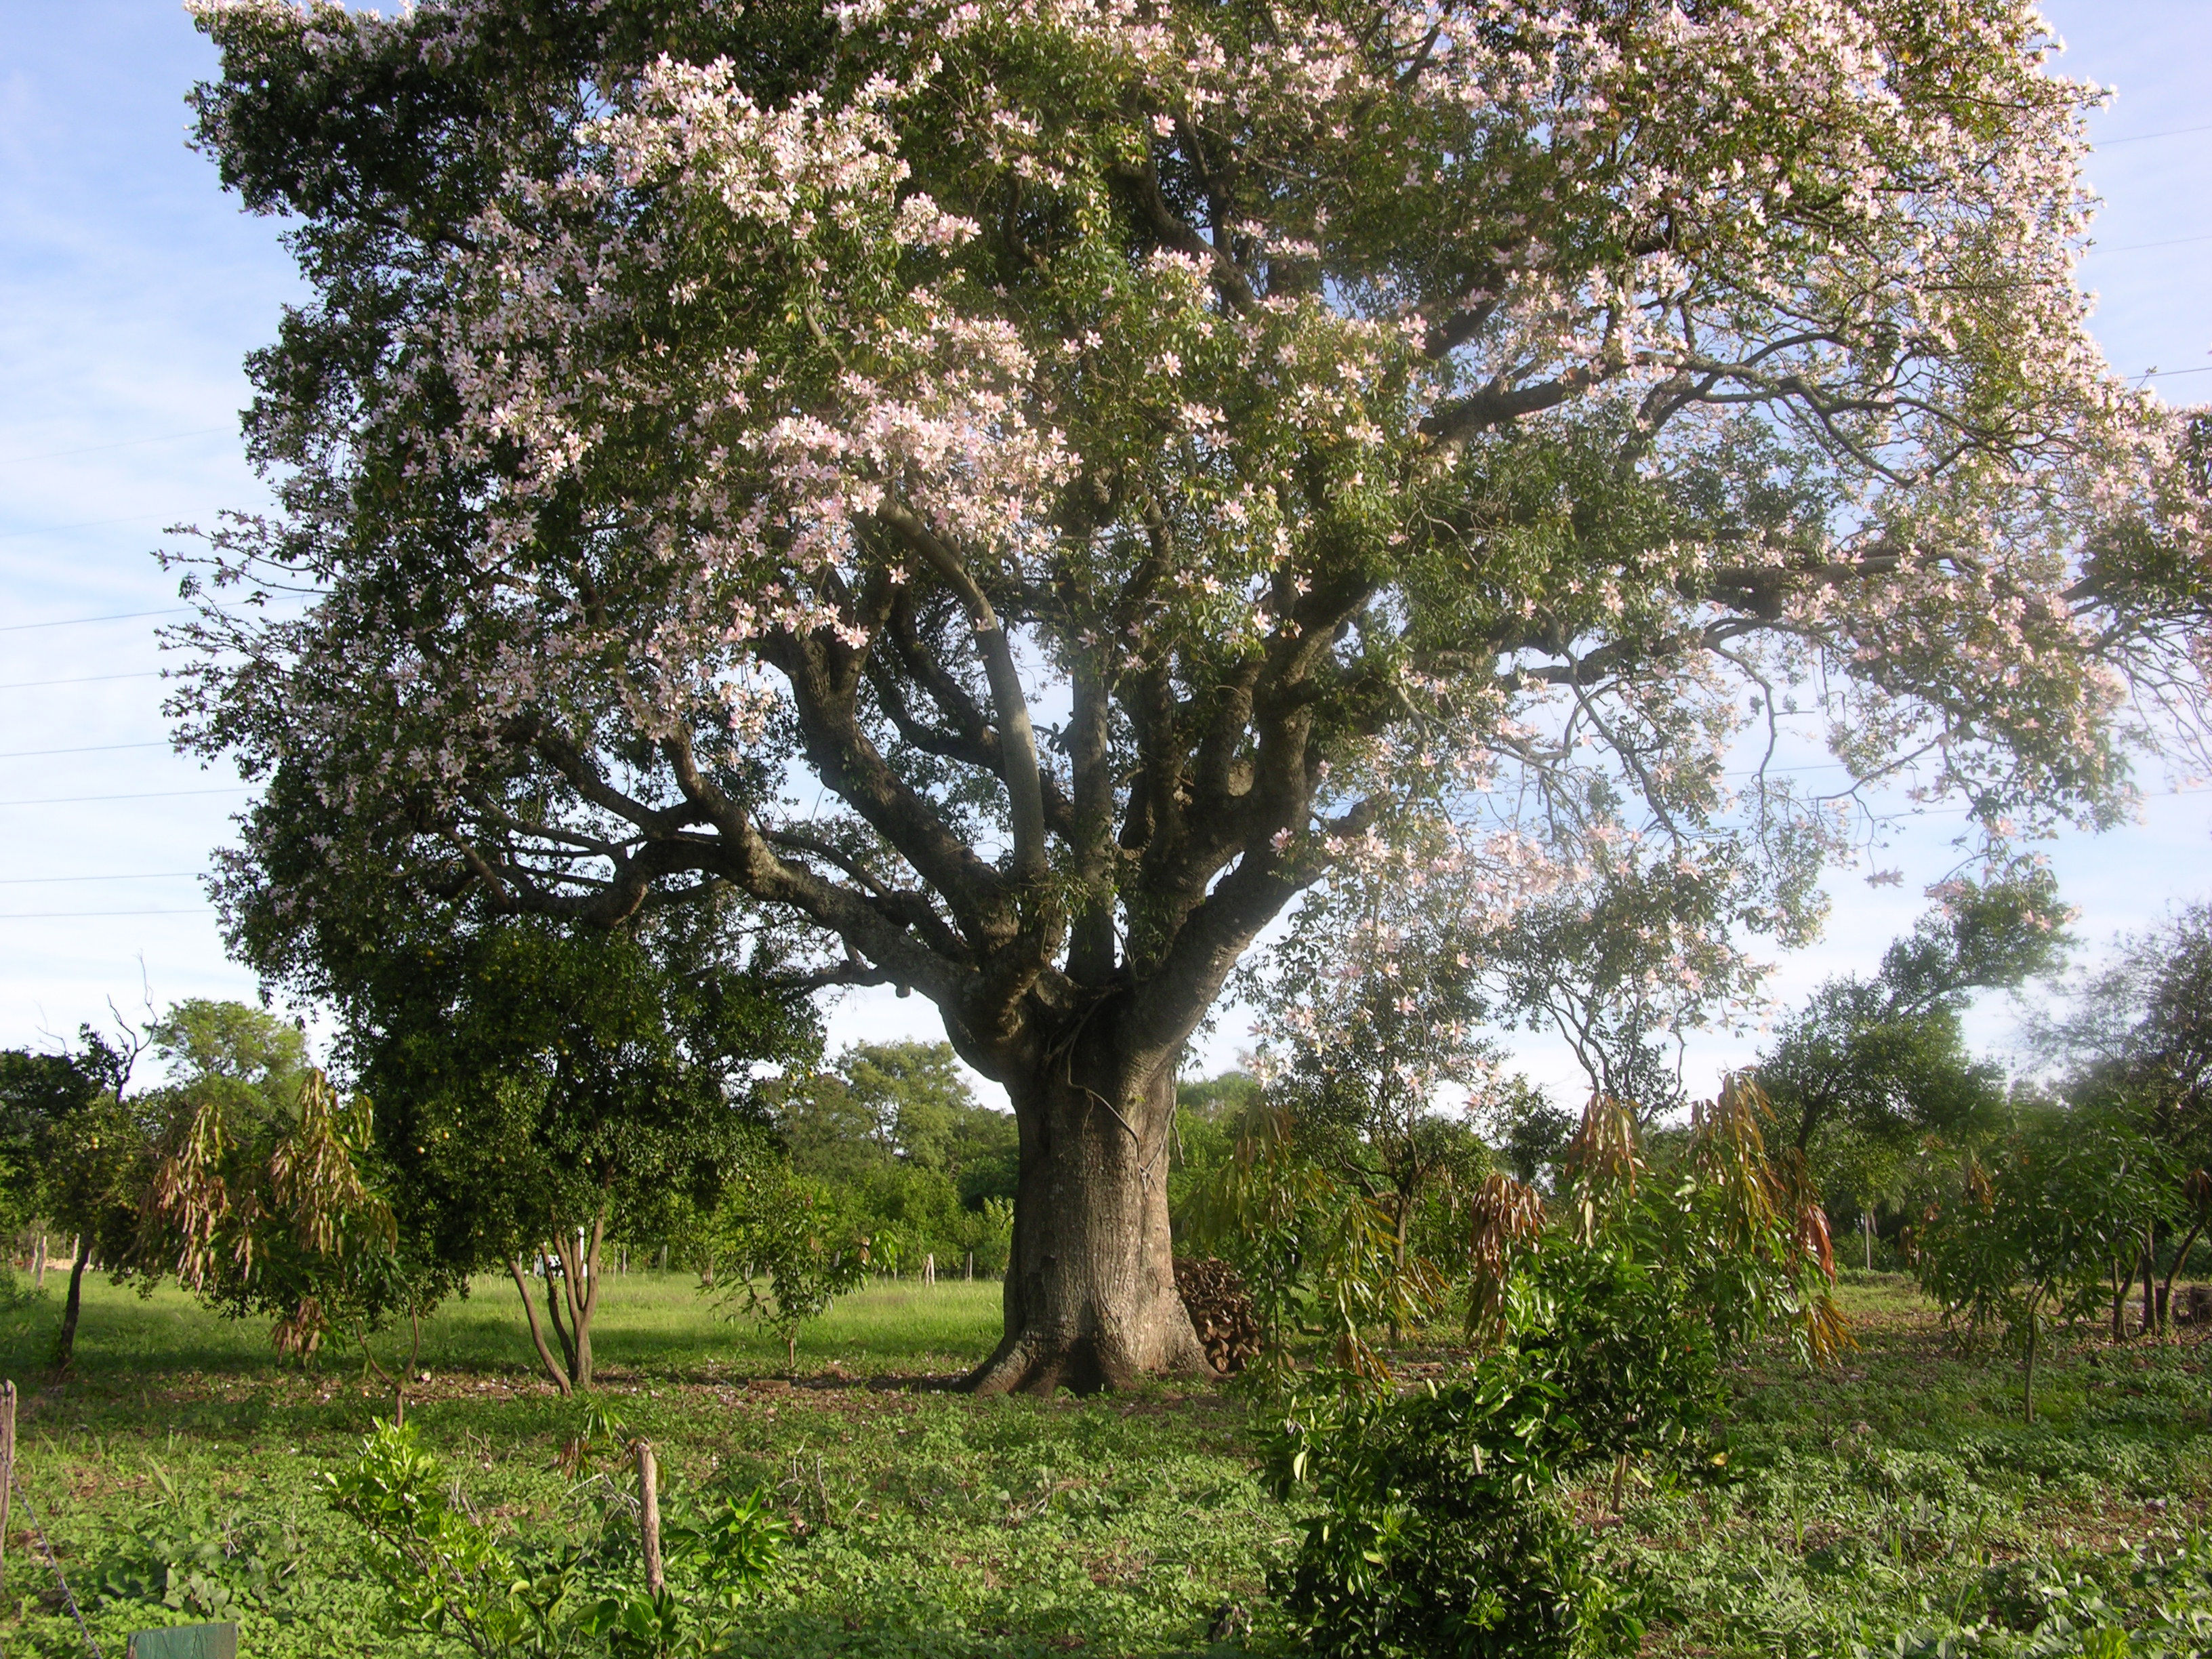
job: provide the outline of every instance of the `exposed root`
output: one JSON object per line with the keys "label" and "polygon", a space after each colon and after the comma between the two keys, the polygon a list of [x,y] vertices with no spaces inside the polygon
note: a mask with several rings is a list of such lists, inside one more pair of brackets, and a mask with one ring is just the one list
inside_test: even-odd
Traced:
{"label": "exposed root", "polygon": [[1152,1368],[1133,1364],[1125,1345],[1091,1334],[1071,1337],[1034,1329],[1007,1334],[993,1354],[961,1382],[961,1390],[984,1396],[1019,1393],[1048,1396],[1063,1387],[1079,1395],[1131,1388],[1150,1375],[1210,1379],[1217,1375],[1187,1317],[1181,1321],[1180,1340],[1170,1332],[1169,1356]]}

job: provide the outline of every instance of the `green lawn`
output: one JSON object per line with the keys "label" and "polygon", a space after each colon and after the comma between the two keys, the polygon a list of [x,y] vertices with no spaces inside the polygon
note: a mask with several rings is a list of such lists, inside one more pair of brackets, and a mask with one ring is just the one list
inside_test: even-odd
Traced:
{"label": "green lawn", "polygon": [[[783,1382],[781,1344],[723,1318],[678,1275],[611,1277],[599,1317],[604,1400],[659,1447],[674,1504],[710,1490],[769,1486],[797,1528],[774,1587],[750,1611],[738,1653],[767,1656],[1194,1655],[1283,1651],[1264,1582],[1302,1517],[1267,1498],[1255,1473],[1249,1405],[1234,1389],[1158,1389],[1090,1401],[970,1401],[941,1384],[987,1351],[997,1330],[996,1285],[879,1283],[844,1299],[802,1343],[798,1387]],[[1894,1654],[1903,1633],[1996,1621],[1962,1653],[2148,1653],[2151,1616],[2183,1591],[2130,1582],[2145,1545],[2170,1549],[2202,1522],[2212,1488],[2212,1407],[2201,1350],[2187,1342],[2111,1348],[2088,1339],[2051,1364],[2029,1428],[2009,1365],[1954,1352],[1909,1287],[1853,1275],[1844,1286],[1863,1344],[1844,1365],[1809,1377],[1776,1360],[1743,1371],[1722,1461],[1613,1511],[1602,1490],[1576,1495],[1614,1573],[1642,1594],[1653,1654]],[[362,1386],[358,1360],[333,1353],[312,1374],[275,1364],[262,1327],[216,1321],[174,1292],[149,1298],[91,1285],[73,1379],[40,1391],[37,1365],[57,1312],[54,1295],[0,1313],[0,1367],[25,1382],[21,1481],[106,1652],[119,1656],[128,1632],[218,1608],[243,1620],[249,1656],[459,1652],[395,1632],[358,1566],[352,1534],[316,1490],[387,1402]],[[425,1328],[415,1421],[482,1511],[533,1537],[576,1533],[592,1522],[590,1495],[555,1462],[584,1413],[537,1378],[510,1284],[489,1281]],[[84,1652],[18,1504],[9,1539],[0,1644],[9,1656]],[[2084,1646],[2047,1617],[2097,1599],[2143,1632],[2136,1648]],[[1210,1644],[1207,1630],[1228,1603],[1251,1610],[1250,1634]]]}
{"label": "green lawn", "polygon": [[[592,1332],[597,1364],[614,1381],[714,1376],[746,1376],[787,1370],[784,1346],[689,1274],[648,1273],[605,1276]],[[835,1364],[862,1373],[962,1370],[988,1352],[1000,1329],[1000,1287],[996,1281],[942,1280],[933,1288],[908,1280],[873,1282],[805,1329],[799,1346],[802,1372]],[[211,1318],[185,1292],[168,1287],[147,1298],[88,1275],[78,1343],[78,1370],[91,1387],[118,1375],[187,1372],[208,1376],[269,1377],[274,1374],[266,1324]],[[423,1324],[419,1366],[434,1376],[457,1371],[482,1376],[540,1374],[511,1279],[487,1276]],[[0,1322],[0,1363],[19,1377],[37,1370],[49,1337],[36,1318]],[[321,1370],[333,1378],[362,1368],[359,1352],[325,1355]],[[378,1342],[378,1358],[389,1368],[395,1338]],[[58,1285],[50,1279],[46,1327],[58,1302]]]}

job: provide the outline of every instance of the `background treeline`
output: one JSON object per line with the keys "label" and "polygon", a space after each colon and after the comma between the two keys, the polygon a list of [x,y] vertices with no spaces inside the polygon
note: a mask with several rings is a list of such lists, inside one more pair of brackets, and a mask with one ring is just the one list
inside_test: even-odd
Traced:
{"label": "background treeline", "polygon": [[1004,1273],[1018,1161],[1012,1118],[977,1104],[944,1044],[862,1045],[828,1059],[810,993],[757,950],[742,957],[710,934],[663,927],[577,934],[526,921],[419,939],[390,939],[355,964],[326,1079],[301,1030],[262,1008],[193,1000],[55,1052],[0,1054],[0,1225],[72,1253],[55,1359],[69,1364],[87,1271],[148,1286],[173,1278],[228,1314],[268,1316],[279,1349],[306,1357],[335,1340],[395,1374],[422,1317],[486,1273],[507,1279],[543,1364],[562,1390],[591,1384],[597,1288],[611,1273],[660,1264],[695,1274],[726,1311],[754,1313],[787,1336],[870,1272]]}

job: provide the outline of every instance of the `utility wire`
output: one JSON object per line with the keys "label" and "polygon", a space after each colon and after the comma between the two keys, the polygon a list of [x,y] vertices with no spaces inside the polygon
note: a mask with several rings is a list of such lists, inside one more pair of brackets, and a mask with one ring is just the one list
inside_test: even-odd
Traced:
{"label": "utility wire", "polygon": [[0,690],[76,684],[143,678],[160,678],[163,671],[142,671],[137,672],[27,682],[0,684]]}
{"label": "utility wire", "polygon": [[13,538],[53,534],[85,528],[98,527],[131,522],[141,522],[162,515],[149,512],[104,520],[1,532],[0,538]]}
{"label": "utility wire", "polygon": [[138,872],[125,874],[107,874],[62,877],[0,878],[0,885],[34,884],[145,879],[161,879],[203,877],[205,872]]}
{"label": "utility wire", "polygon": [[173,798],[247,792],[252,786],[241,785],[219,787],[56,798],[43,798],[0,801],[0,808],[34,806],[50,805]]}
{"label": "utility wire", "polygon": [[94,918],[158,915],[203,915],[215,913],[211,908],[203,907],[198,908],[137,909],[90,912],[0,913],[0,922],[24,920],[58,919],[89,919]]}
{"label": "utility wire", "polygon": [[228,428],[216,428],[131,439],[24,456],[0,459],[0,466],[23,465],[39,461],[167,441],[228,431]]}
{"label": "utility wire", "polygon": [[2100,253],[2118,253],[2161,248],[2212,240],[2212,233],[2112,247],[2093,245],[2085,251],[2085,257]]}
{"label": "utility wire", "polygon": [[2091,149],[2103,149],[2120,145],[2212,131],[2212,124],[2126,136],[2118,138],[2092,141]]}
{"label": "utility wire", "polygon": [[168,739],[47,749],[35,750],[0,752],[0,759],[40,757],[52,756],[134,750],[149,747],[170,747]]}
{"label": "utility wire", "polygon": [[105,623],[182,613],[192,610],[191,606],[174,606],[155,610],[17,624],[0,625],[0,633]]}

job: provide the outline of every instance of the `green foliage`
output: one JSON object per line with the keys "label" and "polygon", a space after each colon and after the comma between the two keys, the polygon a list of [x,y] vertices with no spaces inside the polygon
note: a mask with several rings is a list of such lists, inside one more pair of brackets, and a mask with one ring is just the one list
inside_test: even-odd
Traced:
{"label": "green foliage", "polygon": [[134,1245],[140,1219],[139,1195],[151,1172],[154,1126],[142,1108],[126,1103],[123,1097],[137,1054],[137,1034],[127,1034],[120,1047],[87,1027],[76,1053],[56,1054],[0,1050],[0,1201],[9,1225],[43,1218],[58,1234],[79,1236],[87,1252],[109,1262],[126,1260]]}
{"label": "green foliage", "polygon": [[1827,981],[1784,1026],[1756,1069],[1759,1084],[1779,1110],[1796,1147],[1817,1164],[1824,1189],[1856,1211],[1896,1195],[1914,1142],[1933,1133],[1957,1140],[1992,1131],[2004,1115],[2003,1068],[1969,1054],[1961,1018],[1974,992],[2014,988],[2056,969],[2070,941],[2061,926],[2068,916],[2049,872],[2022,861],[1981,882],[1954,881],[1933,890],[1941,904],[1889,948],[1871,980],[1848,976]]}
{"label": "green foliage", "polygon": [[344,1049],[386,1125],[380,1152],[395,1172],[403,1223],[430,1241],[438,1257],[471,1271],[496,1267],[602,1222],[611,1237],[664,1237],[684,1205],[710,1209],[732,1172],[761,1155],[767,1109],[761,1069],[810,1060],[819,1038],[811,1009],[764,959],[746,957],[704,918],[623,932],[570,931],[523,919],[472,928],[427,928],[394,939],[342,986],[349,1013]]}
{"label": "green foliage", "polygon": [[441,1462],[420,1447],[412,1431],[380,1422],[352,1463],[325,1476],[331,1504],[364,1528],[370,1541],[370,1563],[403,1621],[437,1635],[450,1632],[478,1655],[548,1654],[557,1650],[558,1624],[573,1584],[565,1562],[538,1575],[525,1571],[492,1529],[465,1510]]}
{"label": "green foliage", "polygon": [[693,1581],[689,1595],[673,1588],[623,1587],[597,1596],[575,1622],[585,1651],[594,1642],[615,1659],[681,1659],[727,1651],[728,1621],[773,1574],[788,1528],[759,1489],[740,1498],[726,1498],[700,1519],[664,1528],[664,1560],[672,1579]]}
{"label": "green foliage", "polygon": [[1963,1159],[1956,1193],[1931,1208],[1912,1234],[1915,1265],[1923,1288],[1942,1305],[1947,1321],[1960,1321],[1973,1333],[2000,1326],[2021,1356],[2023,1409],[2032,1421],[2036,1350],[2050,1323],[2090,1315],[2115,1291],[2117,1263],[2131,1263],[2147,1227],[2176,1212],[2180,1174],[2170,1152],[2109,1114],[2075,1112],[2051,1116]]}
{"label": "green foliage", "polygon": [[[2014,1366],[1940,1341],[1936,1310],[1902,1277],[1845,1273],[1839,1291],[1862,1340],[1846,1364],[1808,1372],[1758,1346],[1729,1367],[1724,1466],[1697,1449],[1691,1478],[1669,1484],[1657,1459],[1638,1460],[1614,1505],[1613,1471],[1601,1458],[1560,1490],[1599,1577],[1632,1590],[1655,1659],[1692,1653],[1798,1659],[1938,1650],[2011,1659],[2120,1625],[2144,1653],[2180,1657],[2212,1589],[2188,1519],[2212,1494],[2212,1431],[2203,1414],[2209,1351],[2191,1344],[2051,1346],[2033,1426],[2021,1422]],[[758,1486],[793,1528],[775,1577],[749,1599],[727,1638],[733,1659],[1049,1659],[1068,1651],[1153,1659],[1295,1652],[1266,1571],[1286,1561],[1314,1509],[1310,1486],[1269,1497],[1249,1409],[1218,1391],[1151,1389],[1091,1401],[991,1401],[886,1386],[744,1389],[743,1376],[784,1370],[781,1343],[713,1318],[680,1273],[611,1279],[601,1321],[612,1378],[597,1401],[655,1442],[671,1492],[670,1534]],[[234,1589],[229,1607],[255,1659],[324,1659],[372,1641],[380,1659],[449,1659],[465,1647],[402,1626],[367,1565],[358,1524],[329,1508],[314,1478],[352,1459],[374,1403],[335,1374],[311,1379],[276,1366],[260,1333],[218,1318],[170,1286],[145,1299],[94,1279],[75,1381],[42,1398],[18,1471],[106,1653],[119,1654],[131,1631],[207,1615],[139,1597],[156,1580],[150,1537],[187,1581],[207,1553],[266,1565],[268,1592]],[[522,1379],[527,1352],[512,1319],[478,1297],[447,1303],[425,1324],[423,1359],[437,1382],[408,1419],[520,1557],[567,1546],[601,1564],[580,1571],[579,1607],[641,1582],[612,1453],[601,1481],[572,1482],[551,1456],[582,1413]],[[807,1331],[799,1358],[872,1376],[955,1372],[996,1340],[997,1286],[864,1285]],[[76,1628],[16,1539],[0,1630],[10,1654],[82,1655]],[[0,1370],[20,1376],[45,1355],[52,1314],[0,1310]],[[137,1584],[125,1601],[97,1590],[111,1567]],[[1209,1644],[1242,1607],[1251,1632]],[[671,1582],[696,1600],[707,1591],[672,1565]]]}
{"label": "green foliage", "polygon": [[1496,1658],[1633,1652],[1643,1628],[1629,1596],[1595,1570],[1587,1532],[1566,1514],[1563,1484],[1596,1463],[1680,1452],[1719,1405],[1720,1387],[1711,1325],[1685,1307],[1680,1284],[1613,1245],[1548,1255],[1515,1290],[1507,1337],[1451,1381],[1405,1395],[1295,1395],[1273,1447],[1273,1466],[1284,1489],[1310,1480],[1322,1507],[1277,1586],[1297,1632],[1323,1653],[1358,1656],[1448,1653]]}
{"label": "green foliage", "polygon": [[620,1581],[619,1572],[633,1564],[599,1547],[538,1549],[505,1538],[472,1513],[441,1462],[421,1449],[411,1430],[379,1422],[352,1462],[324,1477],[330,1502],[368,1532],[372,1566],[403,1620],[434,1635],[450,1634],[479,1655],[552,1656],[596,1651],[629,1659],[667,1659],[718,1651],[730,1617],[774,1571],[785,1528],[760,1492],[723,1501],[699,1517],[672,1526],[664,1532],[664,1559],[671,1583],[660,1589]]}
{"label": "green foliage", "polygon": [[64,1139],[78,1138],[103,1092],[98,1079],[70,1054],[0,1050],[0,1225],[13,1231],[70,1205],[56,1163]]}
{"label": "green foliage", "polygon": [[2123,1111],[2179,1155],[2187,1168],[2212,1167],[2212,903],[2201,902],[2181,908],[2166,924],[2122,941],[2113,957],[2074,987],[2069,1006],[2037,1025],[2040,1048],[2064,1067],[2064,1093],[2075,1103]]}
{"label": "green foliage", "polygon": [[134,1518],[129,1547],[102,1563],[86,1587],[106,1601],[144,1604],[211,1620],[234,1617],[246,1607],[273,1611],[284,1606],[291,1586],[307,1564],[296,1531],[246,1509],[223,1509],[186,1491],[166,1468],[155,1463],[151,1472],[155,1496]]}
{"label": "green foliage", "polygon": [[1495,1145],[1495,1158],[1518,1182],[1533,1188],[1550,1188],[1575,1134],[1576,1115],[1554,1103],[1544,1092],[1518,1078],[1510,1080],[1516,1085],[1489,1101],[1485,1127]]}
{"label": "green foliage", "polygon": [[821,1183],[855,1234],[867,1239],[871,1263],[884,1271],[913,1271],[933,1255],[941,1271],[962,1270],[972,1253],[978,1271],[996,1274],[1006,1267],[1007,1247],[986,1211],[994,1200],[1011,1202],[1018,1182],[1018,1139],[1013,1116],[976,1103],[947,1043],[900,1042],[850,1047],[839,1056],[835,1069],[791,1077],[776,1091],[773,1117],[798,1172]]}
{"label": "green foliage", "polygon": [[833,1300],[861,1283],[870,1263],[870,1240],[858,1232],[822,1183],[808,1179],[781,1162],[767,1162],[748,1170],[726,1196],[713,1220],[713,1260],[738,1279],[739,1288],[725,1297],[782,1340],[793,1364],[802,1327],[827,1312]]}
{"label": "green foliage", "polygon": [[1207,1186],[1229,1161],[1243,1127],[1264,1109],[1264,1091],[1259,1079],[1239,1070],[1210,1079],[1179,1083],[1169,1159],[1167,1187],[1171,1224],[1179,1244],[1190,1237],[1196,1209]]}
{"label": "green foliage", "polygon": [[362,1175],[373,1131],[365,1100],[340,1103],[319,1072],[276,1083],[290,1098],[257,1091],[234,1096],[241,1083],[210,1090],[198,1079],[185,1083],[146,1196],[137,1255],[121,1271],[146,1285],[173,1272],[179,1283],[229,1316],[269,1316],[277,1351],[305,1358],[336,1330],[367,1346],[368,1336],[399,1313],[418,1316],[436,1301],[448,1281],[403,1255],[389,1206]]}
{"label": "green foliage", "polygon": [[1595,1099],[1566,1157],[1559,1213],[1547,1224],[1540,1200],[1502,1176],[1483,1184],[1471,1204],[1469,1325],[1484,1343],[1458,1375],[1409,1396],[1373,1389],[1379,1366],[1352,1366],[1336,1395],[1295,1391],[1275,1447],[1275,1468],[1285,1485],[1310,1479],[1321,1505],[1279,1588],[1295,1626],[1323,1653],[1571,1656],[1633,1650],[1643,1627],[1629,1597],[1596,1571],[1585,1531],[1565,1517],[1564,1485],[1610,1462],[1617,1510],[1626,1482],[1679,1467],[1721,1406],[1720,1364],[1774,1328],[1791,1329],[1807,1354],[1832,1351],[1839,1330],[1825,1296],[1825,1235],[1807,1232],[1817,1207],[1765,1154],[1756,1090],[1735,1083],[1653,1169],[1642,1158],[1633,1113]]}
{"label": "green foliage", "polygon": [[1243,1276],[1264,1335],[1260,1374],[1275,1374],[1291,1363],[1293,1342],[1301,1337],[1323,1340],[1339,1366],[1373,1382],[1387,1379],[1388,1365],[1370,1341],[1380,1328],[1423,1325],[1443,1310],[1449,1283],[1428,1259],[1407,1250],[1393,1211],[1346,1177],[1340,1168],[1312,1158],[1295,1116],[1277,1107],[1248,1116],[1229,1155],[1196,1193],[1189,1207],[1188,1241],[1233,1264]]}
{"label": "green foliage", "polygon": [[173,1085],[198,1101],[219,1094],[229,1106],[278,1115],[305,1082],[309,1065],[304,1030],[263,1009],[232,1001],[191,999],[175,1004],[147,1030],[153,1052],[168,1066]]}

